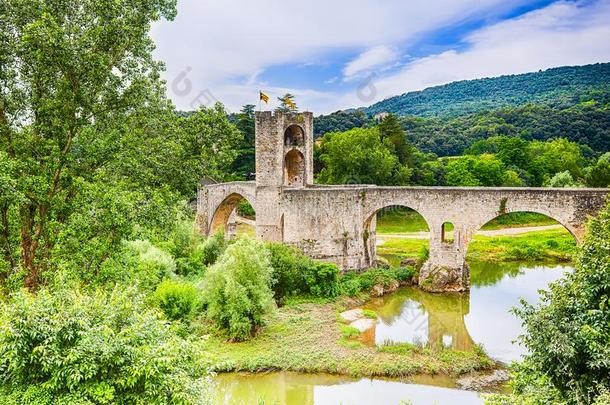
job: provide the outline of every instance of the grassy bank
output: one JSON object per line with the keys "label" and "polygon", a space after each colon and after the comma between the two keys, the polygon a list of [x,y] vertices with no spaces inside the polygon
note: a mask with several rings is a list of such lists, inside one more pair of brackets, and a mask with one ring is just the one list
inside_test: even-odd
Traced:
{"label": "grassy bank", "polygon": [[393,350],[364,345],[354,337],[348,338],[350,330],[338,320],[339,310],[344,309],[340,303],[322,303],[302,302],[287,305],[277,310],[266,318],[266,325],[260,329],[254,338],[245,342],[231,343],[219,332],[211,331],[205,342],[206,350],[215,357],[215,371],[244,371],[257,372],[275,370],[284,370],[316,373],[320,372],[358,376],[389,376],[396,377],[417,374],[440,374],[457,375],[472,371],[492,368],[496,365],[480,350],[465,352],[446,349],[435,350],[407,345],[401,345],[401,350]]}
{"label": "grassy bank", "polygon": [[[404,208],[399,208],[395,209],[387,209],[379,214],[377,220],[377,233],[384,234],[393,234],[411,232],[425,232],[429,231],[427,223],[421,215],[415,211]],[[505,228],[523,227],[553,225],[558,222],[544,215],[530,212],[516,212],[502,215],[487,223],[481,228],[484,230],[493,230]]]}
{"label": "grassy bank", "polygon": [[477,235],[468,248],[467,260],[486,261],[530,261],[553,262],[566,262],[571,260],[576,248],[576,243],[573,237],[564,229],[554,229],[542,231],[530,232],[518,235],[489,237]]}
{"label": "grassy bank", "polygon": [[[536,231],[516,235],[502,236],[488,236],[476,235],[468,248],[467,260],[495,262],[504,261],[529,261],[552,262],[569,262],[576,248],[576,244],[572,236],[564,229],[550,229],[552,230]],[[377,254],[388,259],[392,264],[399,263],[402,258],[418,257],[422,250],[428,247],[429,243],[428,239],[386,238],[378,234],[378,238],[383,238],[383,243],[377,247]]]}

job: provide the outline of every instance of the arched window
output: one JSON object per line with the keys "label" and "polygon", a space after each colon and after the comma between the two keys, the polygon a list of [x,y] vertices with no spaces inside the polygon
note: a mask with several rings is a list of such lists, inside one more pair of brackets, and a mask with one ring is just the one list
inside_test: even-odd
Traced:
{"label": "arched window", "polygon": [[304,138],[305,138],[303,129],[299,125],[293,124],[288,127],[285,131],[284,136],[284,146],[304,146]]}
{"label": "arched window", "polygon": [[453,233],[454,228],[453,224],[450,222],[444,222],[441,227],[441,241],[447,243],[453,243],[454,239],[454,231]]}

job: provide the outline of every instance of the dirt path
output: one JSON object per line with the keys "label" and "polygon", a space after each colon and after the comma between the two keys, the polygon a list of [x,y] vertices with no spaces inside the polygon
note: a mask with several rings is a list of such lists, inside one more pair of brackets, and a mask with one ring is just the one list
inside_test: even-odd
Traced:
{"label": "dirt path", "polygon": [[[517,235],[532,232],[543,231],[563,228],[559,223],[554,225],[523,227],[505,228],[493,230],[486,230],[478,231],[476,235],[487,236],[502,236]],[[429,232],[407,232],[409,233],[393,234],[377,234],[377,239],[429,239]],[[447,234],[451,235],[451,231]]]}

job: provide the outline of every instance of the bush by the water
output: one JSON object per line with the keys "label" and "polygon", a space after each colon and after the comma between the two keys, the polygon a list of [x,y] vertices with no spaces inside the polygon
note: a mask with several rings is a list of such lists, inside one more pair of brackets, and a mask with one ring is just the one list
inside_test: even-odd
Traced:
{"label": "bush by the water", "polygon": [[168,319],[175,320],[189,320],[201,307],[201,301],[199,293],[195,287],[189,283],[173,280],[165,280],[158,285],[153,296],[154,303],[161,309]]}
{"label": "bush by the water", "polygon": [[294,247],[281,243],[270,243],[266,245],[270,255],[270,261],[272,268],[272,287],[275,299],[278,304],[282,304],[287,296],[293,295],[297,295],[306,293],[307,289],[304,276],[314,264],[312,259],[304,255]]}
{"label": "bush by the water", "polygon": [[140,297],[130,292],[121,292],[118,288],[111,292],[95,292],[89,295],[82,294],[77,290],[62,289],[51,292],[43,289],[35,295],[25,292],[16,292],[10,305],[3,306],[0,315],[0,404],[28,404],[51,405],[62,404],[104,404],[109,403],[136,404],[203,403],[206,398],[206,359],[197,342],[185,341],[173,333],[169,325],[158,317],[157,312],[145,308]]}
{"label": "bush by the water", "polygon": [[305,274],[305,282],[311,295],[319,297],[326,297],[330,298],[338,296],[339,290],[339,269],[337,265],[333,263],[316,262],[313,266],[307,269],[308,270]]}
{"label": "bush by the water", "polygon": [[355,296],[362,292],[367,293],[376,285],[381,285],[387,287],[396,282],[406,283],[416,274],[416,270],[411,267],[402,267],[398,268],[378,269],[370,269],[361,273],[355,272],[348,272],[341,276],[340,281],[340,289],[341,293],[350,296]]}
{"label": "bush by the water", "polygon": [[588,224],[584,243],[579,252],[576,270],[550,286],[549,291],[543,292],[539,305],[532,305],[522,302],[523,306],[515,312],[523,319],[525,333],[520,339],[529,352],[522,363],[515,367],[513,387],[516,395],[510,401],[520,403],[524,398],[532,404],[545,403],[563,403],[574,404],[607,403],[610,388],[610,202],[597,218],[593,218]]}
{"label": "bush by the water", "polygon": [[203,289],[207,307],[207,316],[216,322],[218,326],[225,330],[229,337],[235,340],[244,340],[251,336],[254,328],[263,323],[263,315],[273,309],[273,294],[270,287],[272,271],[269,259],[269,253],[261,242],[243,236],[226,248],[215,264],[207,270],[203,282]]}
{"label": "bush by the water", "polygon": [[266,245],[270,253],[271,264],[273,269],[273,275],[272,273],[274,297],[278,304],[282,304],[286,297],[293,295],[311,295],[319,297],[335,297],[339,291],[338,285],[339,273],[339,269],[335,264],[316,262],[307,256],[301,253],[297,248],[280,243],[271,243]]}

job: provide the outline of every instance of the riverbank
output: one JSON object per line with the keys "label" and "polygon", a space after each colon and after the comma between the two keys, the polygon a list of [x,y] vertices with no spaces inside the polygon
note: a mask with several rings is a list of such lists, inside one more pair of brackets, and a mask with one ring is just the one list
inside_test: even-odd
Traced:
{"label": "riverbank", "polygon": [[[553,262],[570,262],[576,250],[576,243],[573,237],[562,227],[546,226],[518,228],[508,228],[501,231],[487,231],[487,234],[476,234],[468,248],[467,261],[482,261],[491,262],[514,261],[537,261],[542,263]],[[393,265],[397,265],[404,259],[417,257],[429,246],[429,240],[421,237],[421,233],[388,234],[377,234],[377,254],[385,258]]]}
{"label": "riverbank", "polygon": [[491,360],[478,346],[468,352],[443,348],[430,348],[413,345],[398,345],[395,349],[365,345],[354,331],[339,320],[339,313],[348,308],[348,304],[360,304],[347,299],[342,299],[334,303],[320,303],[310,302],[290,303],[266,317],[266,323],[250,341],[230,343],[221,333],[210,330],[205,340],[205,348],[214,359],[214,370],[219,372],[238,371],[260,372],[277,370],[316,373],[342,374],[357,377],[383,376],[388,377],[406,377],[418,374],[457,376],[474,371],[489,370],[497,367],[497,363]]}

